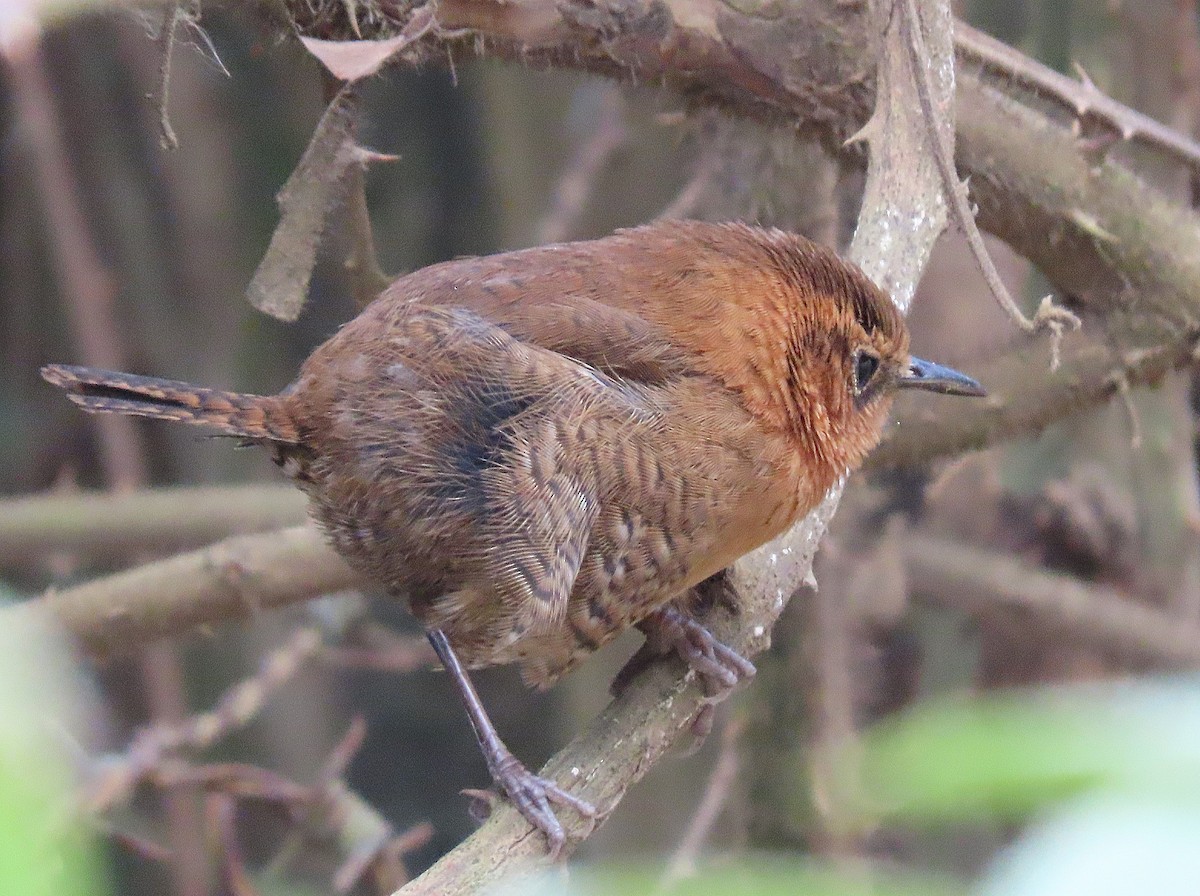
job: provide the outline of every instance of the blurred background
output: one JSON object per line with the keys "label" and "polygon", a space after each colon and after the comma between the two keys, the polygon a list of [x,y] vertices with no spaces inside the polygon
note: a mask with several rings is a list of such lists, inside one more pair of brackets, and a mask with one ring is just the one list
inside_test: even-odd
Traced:
{"label": "blurred background", "polygon": [[[641,861],[684,877],[690,862],[765,852],[828,859],[841,871],[869,860],[1000,893],[1083,891],[1051,887],[1054,857],[1131,845],[1131,832],[1159,823],[1143,862],[1187,861],[1200,813],[1159,813],[1162,794],[1191,793],[1200,758],[1186,754],[1200,683],[1132,686],[1127,679],[1172,667],[1139,649],[1098,648],[1095,638],[968,595],[923,572],[918,554],[967,548],[1014,565],[996,567],[996,588],[1058,589],[1065,578],[1003,581],[1011,569],[1064,575],[1086,597],[1096,589],[1200,622],[1200,543],[1197,538],[1196,397],[1191,374],[1174,374],[1157,388],[1055,423],[1040,436],[924,467],[867,471],[854,477],[815,566],[820,588],[791,602],[754,685],[720,708],[715,733],[697,753],[657,766],[578,855],[589,863]],[[41,57],[4,70],[0,86],[0,485],[5,501],[99,489],[282,482],[268,457],[167,425],[132,422],[109,450],[94,425],[37,376],[41,364],[107,358],[123,369],[258,393],[283,388],[308,353],[358,310],[337,232],[330,235],[302,317],[288,325],[253,310],[243,294],[279,220],[275,197],[302,154],[328,99],[318,63],[248,4],[206,5],[201,22],[179,27],[167,106],[178,149],[163,151],[158,110],[163,13],[112,9],[71,18],[44,35]],[[71,661],[70,649],[10,630],[11,727],[43,727],[47,705],[74,719],[69,762],[46,787],[77,794],[149,727],[208,710],[241,681],[264,693],[244,719],[226,713],[220,736],[191,755],[197,764],[270,770],[253,785],[277,798],[200,799],[190,787],[125,781],[89,824],[101,845],[82,893],[318,893],[341,887],[374,893],[425,867],[473,829],[460,788],[485,786],[488,776],[449,684],[438,673],[381,668],[421,665],[403,609],[366,594],[268,614],[99,666]],[[853,229],[862,172],[787,133],[690,109],[661,91],[482,60],[451,69],[392,70],[367,82],[359,142],[397,159],[367,168],[366,193],[380,266],[391,276],[446,259],[604,233],[665,215],[761,221],[844,247]],[[1065,73],[1078,63],[1104,92],[1190,134],[1200,122],[1200,32],[1192,0],[973,0],[956,5],[960,17]],[[911,312],[914,352],[969,371],[1022,340],[991,300],[958,236],[943,236]],[[525,763],[536,767],[604,706],[611,676],[637,643],[618,643],[547,695],[525,691],[513,670],[488,670],[476,678],[501,732]],[[7,546],[0,502],[0,596],[15,602],[153,558],[153,545],[72,551]],[[896,778],[920,782],[920,766],[946,773],[906,803],[910,817],[867,823],[829,787],[847,750],[863,750]],[[1096,829],[1061,831],[1034,885],[1012,870],[1050,805],[1112,779],[1137,795],[1150,820],[1120,804],[1083,813]],[[284,782],[344,781],[367,835],[331,821],[315,833],[286,810]],[[1030,307],[1050,289],[1035,269],[993,241],[1000,272]],[[374,633],[364,646],[321,654],[295,633],[331,630],[331,617]],[[404,855],[385,873],[354,876],[351,859],[383,831]],[[1090,684],[1085,688],[971,709],[965,698],[1006,687]],[[1149,165],[1138,173],[1175,201],[1190,202],[1188,181]],[[949,701],[877,736],[873,725],[931,697]],[[954,410],[921,397],[897,405],[897,423]],[[302,519],[301,501],[275,497],[279,521]],[[267,657],[295,660],[295,673],[260,672]],[[690,846],[702,803],[715,817]]]}

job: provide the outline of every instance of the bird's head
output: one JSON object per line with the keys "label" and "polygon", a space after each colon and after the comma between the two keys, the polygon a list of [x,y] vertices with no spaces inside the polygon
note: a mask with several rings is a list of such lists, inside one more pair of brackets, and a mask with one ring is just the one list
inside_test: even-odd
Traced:
{"label": "bird's head", "polygon": [[891,299],[860,270],[824,249],[792,236],[781,248],[776,260],[792,295],[790,304],[795,313],[788,315],[788,416],[799,437],[836,471],[856,468],[879,440],[895,393],[903,389],[917,389],[951,395],[980,396],[987,394],[977,381],[951,368],[911,356],[906,323]]}
{"label": "bird's head", "polygon": [[888,296],[860,270],[828,249],[795,234],[737,223],[665,222],[626,232],[623,238],[641,252],[655,255],[653,288],[645,291],[657,300],[640,304],[637,312],[663,327],[693,362],[738,394],[745,407],[761,425],[785,439],[789,451],[802,462],[810,486],[820,492],[843,473],[858,466],[879,441],[894,394],[900,389],[919,389],[957,395],[984,395],[976,381],[949,368],[910,356],[906,322]]}

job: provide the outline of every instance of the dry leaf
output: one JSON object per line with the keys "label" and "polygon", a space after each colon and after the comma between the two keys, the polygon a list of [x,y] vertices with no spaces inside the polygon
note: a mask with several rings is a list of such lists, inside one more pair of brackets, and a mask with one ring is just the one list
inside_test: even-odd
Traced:
{"label": "dry leaf", "polygon": [[347,82],[353,82],[370,76],[379,71],[390,58],[427,33],[436,24],[431,5],[425,5],[415,11],[401,32],[394,37],[386,40],[330,41],[301,36],[300,40],[313,56],[317,58],[334,77]]}
{"label": "dry leaf", "polygon": [[335,78],[351,82],[367,77],[377,72],[392,55],[411,41],[403,35],[398,35],[390,39],[379,41],[330,41],[306,37],[299,38],[312,55],[316,57]]}

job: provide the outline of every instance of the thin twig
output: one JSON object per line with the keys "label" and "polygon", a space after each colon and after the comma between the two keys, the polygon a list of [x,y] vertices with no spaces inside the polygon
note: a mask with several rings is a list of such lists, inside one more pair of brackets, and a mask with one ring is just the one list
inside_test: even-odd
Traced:
{"label": "thin twig", "polygon": [[295,631],[285,644],[268,654],[257,673],[228,689],[216,702],[211,710],[176,722],[151,724],[139,730],[123,753],[107,757],[97,766],[100,772],[90,783],[84,801],[93,811],[102,811],[129,798],[135,785],[168,756],[182,750],[198,751],[207,748],[233,731],[248,724],[257,716],[273,693],[293,676],[303,663],[316,653],[322,642],[320,630],[306,626]]}
{"label": "thin twig", "polygon": [[[349,276],[352,290],[357,306],[363,308],[377,297],[391,282],[379,263],[365,189],[365,164],[350,167],[348,175],[348,194],[343,211],[347,247],[342,264]],[[384,156],[375,156],[380,159],[389,158]]]}
{"label": "thin twig", "polygon": [[1119,375],[1115,380],[1117,392],[1128,419],[1130,430],[1130,449],[1135,452],[1141,449],[1143,435],[1140,415],[1132,397],[1131,387],[1127,376]]}
{"label": "thin twig", "polygon": [[221,875],[224,888],[233,896],[259,896],[260,891],[255,887],[238,841],[236,825],[237,803],[233,797],[224,793],[214,793],[206,801],[210,823],[214,831],[219,854],[221,858]]}
{"label": "thin twig", "polygon": [[366,877],[374,878],[376,892],[389,892],[409,879],[403,856],[427,843],[434,829],[426,822],[398,833],[382,815],[347,786],[343,778],[347,766],[362,745],[366,725],[357,717],[339,742],[335,744],[312,785],[303,785],[270,770],[243,763],[222,763],[195,765],[176,759],[164,759],[148,772],[147,778],[161,787],[176,787],[185,784],[202,786],[206,792],[233,800],[251,800],[277,804],[287,809],[295,825],[292,834],[267,865],[267,875],[279,873],[301,854],[305,844],[317,839],[322,841],[335,840],[342,861],[332,874],[335,892],[348,893]]}
{"label": "thin twig", "polygon": [[159,143],[163,150],[172,151],[178,149],[179,141],[170,122],[169,111],[169,97],[172,60],[176,44],[177,29],[182,20],[188,15],[183,9],[183,0],[176,0],[162,27],[158,40],[160,59],[156,93],[149,95],[157,110],[160,134]]}
{"label": "thin twig", "polygon": [[401,674],[433,666],[436,662],[436,657],[425,635],[401,635],[382,625],[366,621],[358,625],[347,637],[347,643],[327,647],[321,654],[322,660],[329,664],[347,668],[366,669],[393,674]]}
{"label": "thin twig", "polygon": [[627,140],[627,132],[624,122],[625,106],[623,94],[616,85],[604,85],[604,91],[591,132],[578,145],[555,187],[550,209],[537,227],[538,243],[558,242],[570,238],[576,229],[596,188],[596,182],[607,163]]}
{"label": "thin twig", "polygon": [[668,864],[660,885],[665,889],[696,874],[697,861],[715,824],[729,799],[739,774],[739,739],[745,728],[745,720],[739,717],[730,720],[721,732],[720,750],[711,772],[701,800],[679,844]]}
{"label": "thin twig", "polygon": [[656,220],[683,219],[690,216],[695,210],[713,185],[721,160],[717,158],[707,140],[706,145],[701,151],[693,172],[688,181],[675,197],[655,216]]}
{"label": "thin twig", "polygon": [[933,103],[930,66],[915,0],[899,0],[898,16],[910,53],[917,95],[928,126],[929,143],[941,177],[946,198],[955,222],[966,240],[980,272],[993,296],[1004,311],[1023,331],[1031,333],[1047,328],[1052,334],[1051,370],[1056,370],[1059,364],[1060,348],[1065,329],[1077,330],[1082,325],[1078,316],[1066,309],[1054,305],[1049,296],[1044,297],[1034,317],[1028,319],[1013,300],[996,269],[977,226],[969,202],[965,185],[960,181],[954,164],[953,151]]}
{"label": "thin twig", "polygon": [[1034,436],[1051,424],[1119,397],[1121,389],[1157,384],[1170,371],[1195,364],[1194,353],[1200,333],[1183,327],[1162,333],[1164,341],[1141,350],[1115,354],[1109,345],[1075,339],[1065,350],[1060,370],[1052,376],[1043,375],[1048,352],[1045,347],[1029,346],[1027,351],[1013,352],[971,371],[990,389],[986,400],[956,409],[954,414],[934,418],[905,414],[902,425],[891,430],[863,465],[866,472],[927,464],[931,461],[993,446],[1010,439]]}

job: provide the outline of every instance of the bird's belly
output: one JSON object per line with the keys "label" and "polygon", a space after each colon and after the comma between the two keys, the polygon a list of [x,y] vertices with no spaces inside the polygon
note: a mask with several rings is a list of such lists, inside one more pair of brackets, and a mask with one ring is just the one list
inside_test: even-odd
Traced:
{"label": "bird's belly", "polygon": [[611,515],[607,530],[603,519],[596,529],[594,541],[581,567],[564,619],[550,631],[532,632],[497,651],[481,664],[519,663],[525,680],[534,686],[547,687],[611,640],[735,561],[740,556],[784,530],[795,518],[795,501],[760,500],[752,514],[738,513],[735,526],[703,526],[677,532],[630,510]]}

